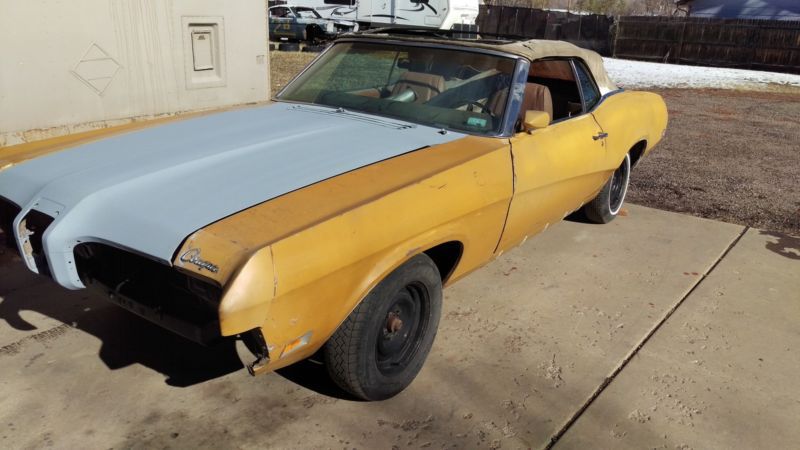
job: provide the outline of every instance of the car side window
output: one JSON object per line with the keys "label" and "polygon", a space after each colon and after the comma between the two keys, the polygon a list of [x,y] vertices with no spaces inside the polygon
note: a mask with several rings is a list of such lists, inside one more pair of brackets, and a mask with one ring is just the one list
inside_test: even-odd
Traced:
{"label": "car side window", "polygon": [[590,111],[599,101],[601,96],[593,80],[591,75],[582,61],[575,60],[574,63],[583,98],[584,113]]}
{"label": "car side window", "polygon": [[270,16],[273,17],[280,18],[291,17],[290,11],[288,8],[284,7],[278,7],[280,8],[276,8],[270,9]]}
{"label": "car side window", "polygon": [[295,8],[294,11],[295,14],[298,18],[309,19],[321,18],[317,12],[310,8],[301,7],[303,8]]}
{"label": "car side window", "polygon": [[565,120],[583,113],[579,87],[569,58],[550,58],[531,62],[521,114],[525,115],[523,110],[540,110],[550,113],[553,122]]}

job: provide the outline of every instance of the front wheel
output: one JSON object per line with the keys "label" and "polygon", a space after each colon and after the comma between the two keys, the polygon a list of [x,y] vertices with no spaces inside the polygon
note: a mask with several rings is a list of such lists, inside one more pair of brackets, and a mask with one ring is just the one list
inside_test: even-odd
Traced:
{"label": "front wheel", "polygon": [[631,169],[630,160],[630,155],[626,154],[622,164],[617,168],[598,194],[593,200],[584,206],[584,212],[588,220],[595,223],[608,223],[617,216],[622,206],[628,187]]}
{"label": "front wheel", "polygon": [[324,354],[329,374],[335,383],[358,398],[366,400],[383,400],[398,394],[412,382],[420,370],[431,348],[437,331],[442,305],[442,284],[439,272],[435,264],[428,256],[422,254],[414,257],[398,268],[377,285],[348,317],[325,345]]}

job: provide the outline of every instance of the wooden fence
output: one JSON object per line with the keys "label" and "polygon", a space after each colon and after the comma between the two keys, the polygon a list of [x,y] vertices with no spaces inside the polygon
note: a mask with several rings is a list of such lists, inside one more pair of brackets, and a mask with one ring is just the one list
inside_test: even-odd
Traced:
{"label": "wooden fence", "polygon": [[519,36],[528,38],[565,40],[596,51],[605,56],[674,63],[765,70],[795,73],[800,73],[800,22],[791,21],[726,19],[679,17],[626,16],[615,18],[599,15],[581,15],[528,8],[482,5],[478,19],[479,30],[483,32]]}
{"label": "wooden fence", "polygon": [[800,73],[800,22],[790,21],[693,18],[681,17],[618,17],[612,54],[616,57],[686,64],[717,66]]}
{"label": "wooden fence", "polygon": [[536,9],[516,7],[481,5],[478,21],[479,30],[484,32],[524,37],[534,39],[551,39],[568,41],[580,46],[594,50],[604,55],[611,55],[612,51],[611,45],[612,41],[610,33],[613,18],[601,15],[580,15]]}

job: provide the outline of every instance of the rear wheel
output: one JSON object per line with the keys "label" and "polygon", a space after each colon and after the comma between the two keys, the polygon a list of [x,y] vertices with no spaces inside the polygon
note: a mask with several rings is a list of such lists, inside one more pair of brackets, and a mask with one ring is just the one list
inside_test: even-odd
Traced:
{"label": "rear wheel", "polygon": [[427,256],[423,254],[414,257],[398,268],[377,285],[348,317],[325,345],[325,362],[331,377],[341,388],[364,400],[380,400],[389,398],[399,393],[411,383],[420,370],[432,346],[438,326],[442,303],[442,289],[441,278],[435,263]]}
{"label": "rear wheel", "polygon": [[628,187],[630,176],[631,167],[630,160],[630,155],[627,153],[622,163],[614,172],[610,178],[595,198],[584,206],[584,212],[588,220],[595,223],[608,223],[617,216],[622,206]]}

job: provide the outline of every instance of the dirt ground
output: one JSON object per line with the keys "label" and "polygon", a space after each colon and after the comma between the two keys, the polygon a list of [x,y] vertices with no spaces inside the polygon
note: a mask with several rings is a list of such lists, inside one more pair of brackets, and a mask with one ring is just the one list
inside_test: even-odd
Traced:
{"label": "dirt ground", "polygon": [[[724,90],[670,89],[658,91],[666,100],[671,115],[666,137],[653,153],[639,165],[633,175],[628,200],[632,203],[796,235],[800,235],[800,117],[800,93],[773,93]],[[271,66],[272,88],[275,93],[282,87],[313,58],[314,54],[277,52],[272,52]]]}
{"label": "dirt ground", "polygon": [[673,89],[659,91],[669,105],[670,121],[666,137],[651,155],[634,170],[628,201],[638,204],[800,236],[800,115],[800,94],[744,92],[725,90],[688,90]]}
{"label": "dirt ground", "polygon": [[278,92],[318,54],[311,53],[271,51],[270,66],[270,75],[271,91],[273,95]]}

